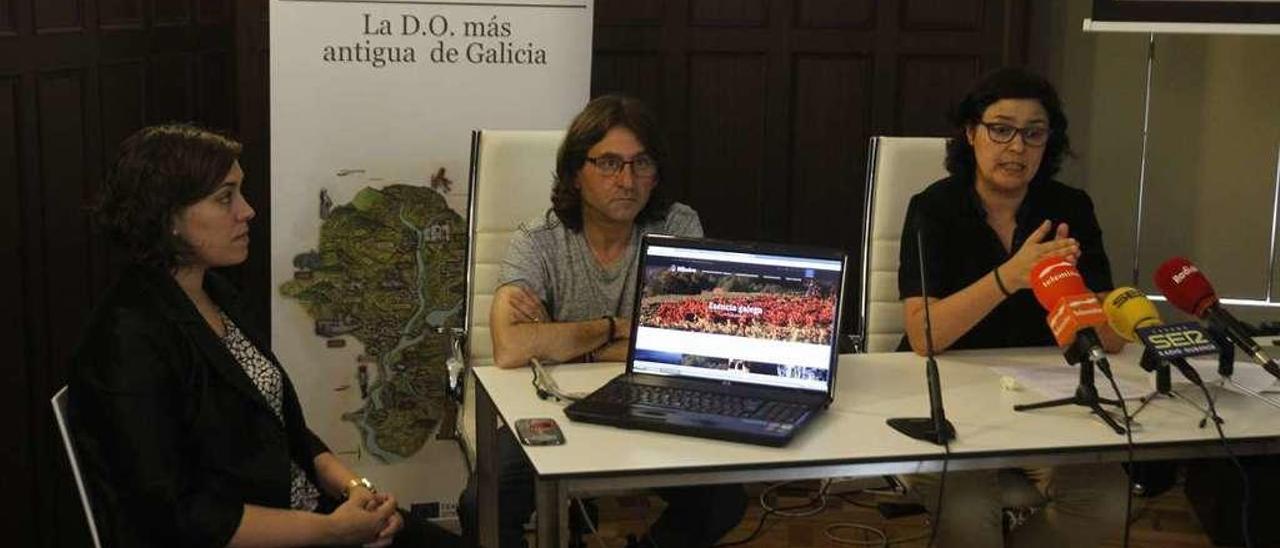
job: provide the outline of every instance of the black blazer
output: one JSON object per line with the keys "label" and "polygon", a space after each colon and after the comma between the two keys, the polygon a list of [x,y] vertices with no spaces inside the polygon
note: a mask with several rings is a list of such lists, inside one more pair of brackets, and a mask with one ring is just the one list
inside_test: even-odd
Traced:
{"label": "black blazer", "polygon": [[[96,310],[74,357],[69,392],[69,420],[99,529],[106,546],[225,546],[238,527],[245,503],[278,508],[290,507],[291,460],[297,462],[317,486],[313,458],[329,449],[307,428],[293,386],[284,374],[283,426],[259,391],[171,276],[157,269],[135,265],[126,271]],[[232,286],[214,273],[206,275],[206,292],[278,368],[278,362],[246,320]]]}

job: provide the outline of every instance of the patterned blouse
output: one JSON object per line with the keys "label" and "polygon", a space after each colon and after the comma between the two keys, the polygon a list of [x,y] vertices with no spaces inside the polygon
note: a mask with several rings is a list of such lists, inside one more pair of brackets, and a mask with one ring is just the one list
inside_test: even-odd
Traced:
{"label": "patterned blouse", "polygon": [[[252,344],[226,314],[218,311],[226,329],[226,333],[222,341],[270,405],[279,420],[283,423],[282,401],[283,387],[283,373]],[[291,462],[291,507],[298,510],[315,511],[318,505],[320,495],[319,491],[296,462]]]}

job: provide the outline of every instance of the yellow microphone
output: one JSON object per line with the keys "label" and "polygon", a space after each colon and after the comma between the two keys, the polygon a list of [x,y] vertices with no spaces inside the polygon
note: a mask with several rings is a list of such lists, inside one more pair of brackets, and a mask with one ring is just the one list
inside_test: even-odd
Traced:
{"label": "yellow microphone", "polygon": [[1129,287],[1121,287],[1110,292],[1104,300],[1103,305],[1109,324],[1115,332],[1128,341],[1133,342],[1137,340],[1136,329],[1146,327],[1162,325],[1163,321],[1153,303],[1141,292],[1135,288]]}
{"label": "yellow microphone", "polygon": [[[1109,293],[1103,302],[1103,309],[1113,330],[1122,337],[1131,342],[1140,340],[1149,352],[1154,351],[1155,356],[1178,369],[1190,381],[1200,386],[1203,381],[1196,371],[1186,362],[1185,357],[1217,352],[1217,347],[1209,339],[1207,334],[1195,323],[1169,325],[1155,333],[1146,330],[1141,334],[1137,333],[1138,329],[1165,326],[1153,303],[1140,291],[1131,287],[1120,287]],[[1152,372],[1156,367],[1145,354],[1139,365]]]}

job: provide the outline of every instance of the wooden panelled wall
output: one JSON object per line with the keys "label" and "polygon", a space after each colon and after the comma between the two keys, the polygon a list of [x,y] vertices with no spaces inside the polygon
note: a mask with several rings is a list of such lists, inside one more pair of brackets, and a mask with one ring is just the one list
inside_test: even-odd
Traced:
{"label": "wooden panelled wall", "polygon": [[[0,474],[0,488],[16,501],[0,517],[6,547],[89,546],[89,537],[48,400],[66,382],[67,360],[94,301],[110,282],[123,259],[90,229],[85,210],[121,140],[138,128],[151,123],[191,120],[238,135],[247,145],[242,163],[259,183],[246,189],[254,203],[266,203],[267,125],[266,0],[0,0],[0,346],[6,350],[4,398],[0,398],[0,412],[11,434],[0,438],[4,474]],[[264,247],[232,275],[264,296],[268,250]],[[268,223],[260,222],[255,230],[263,232]],[[264,232],[254,241],[267,241]]]}
{"label": "wooden panelled wall", "polygon": [[[231,274],[267,311],[269,238],[268,85],[266,0],[0,0],[0,347],[6,348],[5,392],[0,410],[13,434],[0,438],[0,489],[18,502],[16,511],[0,513],[7,546],[85,547],[89,539],[47,400],[66,381],[67,359],[94,302],[122,261],[91,229],[84,212],[120,140],[144,124],[188,119],[235,133],[246,145],[247,194],[259,210],[250,260]],[[853,265],[859,260],[867,138],[873,135],[943,135],[945,109],[978,73],[1003,64],[1025,62],[1028,0],[596,0],[592,94],[623,91],[647,99],[663,119],[674,151],[670,183],[677,197],[698,209],[710,236],[821,244],[849,249]]]}

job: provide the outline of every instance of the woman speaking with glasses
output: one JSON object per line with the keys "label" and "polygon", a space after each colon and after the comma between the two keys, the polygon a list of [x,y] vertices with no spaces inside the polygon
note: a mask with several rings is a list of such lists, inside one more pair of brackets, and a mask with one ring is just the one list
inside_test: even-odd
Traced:
{"label": "woman speaking with glasses", "polygon": [[[899,348],[925,354],[924,301],[929,300],[933,349],[938,353],[948,349],[1054,346],[1056,342],[1045,320],[1047,314],[1028,289],[1030,268],[1045,257],[1060,256],[1075,263],[1091,291],[1104,292],[1114,288],[1100,228],[1087,193],[1052,179],[1070,151],[1067,120],[1055,88],[1041,77],[1022,69],[1002,68],[981,77],[958,104],[951,118],[957,132],[948,140],[945,166],[950,175],[913,196],[908,207],[900,251],[899,288],[904,307],[905,336]],[[1007,469],[949,474],[936,535],[939,546],[1003,546],[1006,538],[1015,545],[1090,546],[1119,530],[1123,523],[1127,484],[1120,465],[1080,465],[1033,469]],[[924,475],[907,478],[932,512],[938,511],[937,476]],[[922,230],[928,296],[923,295],[915,231]],[[1107,351],[1119,350],[1124,342],[1108,328],[1098,330]]]}

